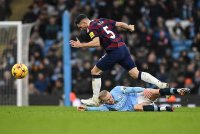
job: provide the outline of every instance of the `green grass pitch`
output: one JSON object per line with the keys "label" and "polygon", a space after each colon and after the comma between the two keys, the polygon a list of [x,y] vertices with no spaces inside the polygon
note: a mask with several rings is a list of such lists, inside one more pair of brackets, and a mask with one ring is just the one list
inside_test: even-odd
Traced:
{"label": "green grass pitch", "polygon": [[28,107],[20,107],[0,106],[0,134],[200,134],[200,108],[178,108],[173,112],[78,112],[75,108],[69,107],[46,107],[48,106],[38,107],[34,106]]}

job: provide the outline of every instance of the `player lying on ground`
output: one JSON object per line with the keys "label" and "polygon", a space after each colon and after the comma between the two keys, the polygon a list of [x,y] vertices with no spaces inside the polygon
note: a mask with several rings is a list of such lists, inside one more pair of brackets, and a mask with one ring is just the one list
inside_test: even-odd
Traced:
{"label": "player lying on ground", "polygon": [[129,74],[132,78],[142,80],[149,83],[153,84],[160,88],[167,88],[168,84],[160,81],[150,74],[146,72],[142,72],[138,70],[135,64],[135,63],[131,57],[129,50],[127,48],[125,43],[117,30],[117,28],[122,28],[131,32],[135,31],[134,30],[134,25],[129,25],[123,22],[118,22],[113,20],[102,18],[91,20],[85,15],[83,14],[79,14],[81,15],[77,16],[75,22],[77,26],[80,30],[86,30],[90,37],[92,41],[85,43],[83,43],[78,40],[77,41],[73,40],[70,41],[71,46],[76,48],[87,47],[97,47],[101,46],[106,52],[106,53],[97,63],[93,68],[91,71],[92,79],[93,97],[90,99],[85,100],[81,100],[82,103],[86,105],[98,105],[98,98],[101,87],[101,78],[100,74],[104,71],[111,69],[115,64],[119,64],[125,69],[126,69]]}
{"label": "player lying on ground", "polygon": [[99,100],[103,103],[98,107],[81,106],[77,107],[77,110],[82,111],[173,111],[173,107],[167,107],[169,106],[164,107],[160,107],[152,104],[159,96],[162,96],[176,94],[183,95],[188,94],[190,93],[190,89],[186,88],[175,88],[155,89],[147,89],[140,87],[131,87],[117,86],[114,88],[109,92],[105,90],[101,91],[99,96]]}

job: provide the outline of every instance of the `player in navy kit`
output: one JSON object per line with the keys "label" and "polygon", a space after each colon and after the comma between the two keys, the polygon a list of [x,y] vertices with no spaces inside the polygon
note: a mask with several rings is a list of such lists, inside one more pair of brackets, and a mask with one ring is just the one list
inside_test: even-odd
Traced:
{"label": "player in navy kit", "polygon": [[85,43],[81,43],[78,39],[77,41],[73,40],[70,41],[71,46],[76,48],[85,47],[97,47],[101,46],[106,52],[106,53],[98,62],[93,68],[91,71],[92,79],[93,97],[89,99],[85,100],[81,100],[82,103],[86,105],[98,105],[98,99],[101,86],[101,77],[100,75],[103,71],[111,69],[116,63],[120,64],[123,68],[127,70],[130,76],[135,79],[139,79],[149,83],[154,84],[160,88],[167,88],[168,84],[160,81],[148,73],[139,71],[131,57],[130,53],[127,48],[125,43],[120,35],[117,30],[117,26],[118,27],[128,30],[132,32],[134,31],[134,25],[129,25],[125,23],[103,18],[101,18],[93,20],[88,19],[87,15],[81,14],[76,17],[75,23],[80,30],[87,30],[87,32],[92,40],[92,41]]}

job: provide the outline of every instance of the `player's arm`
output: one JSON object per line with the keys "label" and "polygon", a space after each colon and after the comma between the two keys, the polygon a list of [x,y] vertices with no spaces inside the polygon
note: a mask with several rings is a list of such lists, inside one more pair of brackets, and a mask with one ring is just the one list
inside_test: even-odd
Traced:
{"label": "player's arm", "polygon": [[98,107],[95,107],[83,106],[84,105],[77,107],[77,110],[80,111],[109,111],[109,109],[105,106],[102,105]]}
{"label": "player's arm", "polygon": [[89,42],[85,43],[81,43],[77,38],[77,41],[71,40],[70,42],[71,46],[76,48],[87,47],[99,47],[100,46],[100,42],[99,37],[95,37],[94,39],[93,37],[93,40]]}
{"label": "player's arm", "polygon": [[146,88],[138,87],[129,87],[121,86],[121,91],[124,93],[139,93],[144,91],[145,89]]}
{"label": "player's arm", "polygon": [[138,93],[143,92],[144,96],[148,98],[151,98],[153,96],[154,92],[154,91],[158,91],[159,90],[151,89],[152,88],[147,89],[140,87],[127,87],[121,86],[121,90],[124,94],[129,93]]}
{"label": "player's arm", "polygon": [[116,22],[115,26],[117,27],[121,27],[120,28],[128,30],[132,32],[135,30],[134,25],[129,25],[123,22]]}

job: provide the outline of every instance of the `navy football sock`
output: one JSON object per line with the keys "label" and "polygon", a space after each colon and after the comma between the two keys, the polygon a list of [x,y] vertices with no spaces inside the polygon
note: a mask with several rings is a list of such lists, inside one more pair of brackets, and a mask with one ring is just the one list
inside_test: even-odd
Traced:
{"label": "navy football sock", "polygon": [[174,94],[178,94],[177,89],[175,88],[163,88],[165,89],[160,89],[159,92],[161,96],[170,95]]}
{"label": "navy football sock", "polygon": [[145,106],[143,106],[143,111],[160,111],[160,107],[159,106],[147,105]]}

